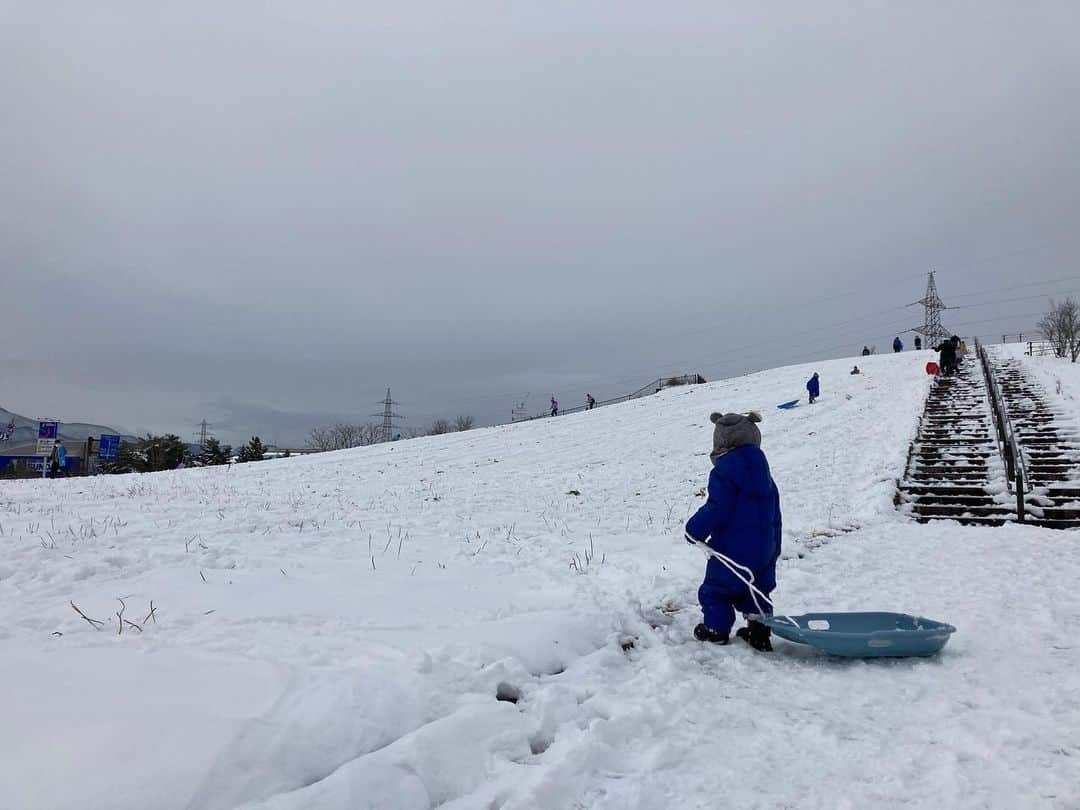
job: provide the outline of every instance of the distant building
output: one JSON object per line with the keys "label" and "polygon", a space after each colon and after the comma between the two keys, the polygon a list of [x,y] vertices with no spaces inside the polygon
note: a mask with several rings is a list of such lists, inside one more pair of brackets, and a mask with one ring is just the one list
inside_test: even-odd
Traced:
{"label": "distant building", "polygon": [[[0,476],[7,477],[13,476],[18,477],[28,476],[32,473],[42,475],[42,464],[46,457],[36,455],[36,442],[31,444],[23,444],[12,446],[5,446],[0,449]],[[64,474],[69,476],[82,474],[85,445],[64,443],[67,453]]]}

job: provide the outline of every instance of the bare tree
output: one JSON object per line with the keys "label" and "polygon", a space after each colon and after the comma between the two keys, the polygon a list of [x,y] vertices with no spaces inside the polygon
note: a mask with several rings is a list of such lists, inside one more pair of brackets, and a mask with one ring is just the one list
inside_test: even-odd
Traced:
{"label": "bare tree", "polygon": [[315,428],[310,431],[307,445],[314,450],[323,451],[336,450],[362,446],[367,446],[378,442],[381,437],[381,428],[374,423],[356,424],[338,423],[334,425]]}
{"label": "bare tree", "polygon": [[454,426],[457,431],[466,431],[470,430],[474,427],[475,423],[474,417],[470,415],[459,415],[454,422]]}
{"label": "bare tree", "polygon": [[1038,326],[1043,335],[1050,343],[1057,357],[1069,356],[1074,364],[1080,356],[1080,306],[1073,298],[1069,297],[1060,303],[1050,302],[1051,309],[1040,321]]}
{"label": "bare tree", "polygon": [[451,428],[450,424],[446,419],[440,418],[433,422],[429,431],[429,435],[441,435],[450,432]]}
{"label": "bare tree", "polygon": [[330,427],[318,427],[312,429],[309,433],[307,444],[310,449],[321,452],[335,449],[333,435]]}

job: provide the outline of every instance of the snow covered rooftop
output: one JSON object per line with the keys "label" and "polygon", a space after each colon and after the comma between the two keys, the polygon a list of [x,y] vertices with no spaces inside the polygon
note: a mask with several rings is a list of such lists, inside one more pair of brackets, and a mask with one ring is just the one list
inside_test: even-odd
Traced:
{"label": "snow covered rooftop", "polygon": [[[582,414],[289,460],[146,475],[0,483],[0,695],[0,808],[495,808],[1054,807],[1080,807],[1080,547],[1075,534],[1020,526],[993,529],[907,522],[892,501],[927,390],[926,352],[829,361],[680,389]],[[928,660],[840,661],[781,641],[771,656],[741,646],[705,647],[691,639],[704,560],[682,540],[682,523],[701,502],[709,465],[712,410],[760,410],[763,444],[782,494],[786,545],[774,598],[784,611],[894,609],[951,622],[959,629],[940,657]],[[807,407],[803,385],[813,370],[821,373],[822,399]],[[774,406],[798,396],[804,403],[788,412]]]}

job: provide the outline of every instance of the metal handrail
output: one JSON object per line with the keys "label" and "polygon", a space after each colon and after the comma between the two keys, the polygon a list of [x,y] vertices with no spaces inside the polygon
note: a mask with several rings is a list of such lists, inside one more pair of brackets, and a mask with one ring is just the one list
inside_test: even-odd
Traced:
{"label": "metal handrail", "polygon": [[[673,375],[657,378],[634,392],[605,400],[597,400],[593,407],[599,407],[629,401],[651,395],[669,387],[678,387],[705,381],[699,374],[684,374],[682,375]],[[564,409],[560,408],[558,412],[559,416],[586,411],[590,409],[588,403]],[[515,420],[517,422],[531,421],[551,417],[551,413],[542,413]],[[673,380],[677,380],[679,382],[668,384]]]}
{"label": "metal handrail", "polygon": [[1007,407],[1003,393],[990,365],[988,355],[984,346],[976,339],[976,346],[985,378],[987,382],[998,440],[999,451],[1006,467],[1007,479],[1007,487],[1015,493],[1017,502],[1017,517],[1019,522],[1024,522],[1025,517],[1024,494],[1030,487],[1024,455],[1016,436],[1016,431]]}

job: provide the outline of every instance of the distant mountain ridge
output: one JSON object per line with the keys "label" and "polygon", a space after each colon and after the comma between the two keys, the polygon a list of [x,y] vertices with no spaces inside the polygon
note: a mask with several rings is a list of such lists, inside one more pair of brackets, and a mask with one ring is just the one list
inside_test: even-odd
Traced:
{"label": "distant mountain ridge", "polygon": [[[0,435],[7,434],[9,424],[14,423],[14,429],[6,439],[0,440],[0,448],[18,447],[36,443],[38,431],[38,420],[25,417],[0,407]],[[70,423],[60,422],[60,438],[66,443],[81,444],[89,437],[99,437],[102,433],[109,434],[120,433],[125,440],[136,440],[134,436],[126,435],[115,429],[107,426],[85,423]]]}

